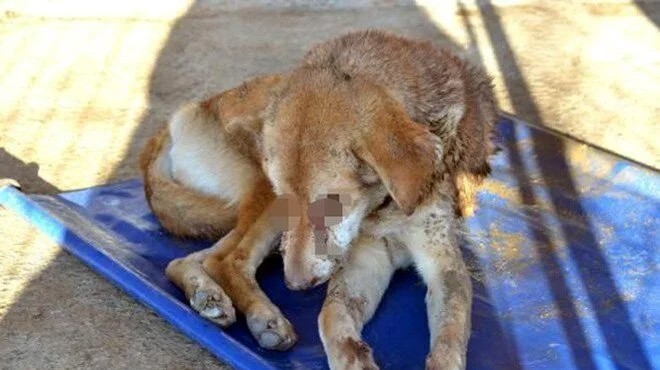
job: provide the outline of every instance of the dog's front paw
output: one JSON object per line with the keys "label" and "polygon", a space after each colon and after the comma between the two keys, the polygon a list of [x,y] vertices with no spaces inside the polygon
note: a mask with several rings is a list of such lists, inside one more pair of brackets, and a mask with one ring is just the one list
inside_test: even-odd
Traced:
{"label": "dog's front paw", "polygon": [[427,357],[426,364],[426,370],[462,370],[466,368],[464,351],[446,348],[437,348],[443,346],[436,346],[433,352]]}
{"label": "dog's front paw", "polygon": [[277,308],[257,303],[250,307],[245,314],[248,326],[252,334],[262,348],[276,350],[287,350],[293,346],[297,340],[297,336],[290,323],[281,313]]}
{"label": "dog's front paw", "polygon": [[329,358],[330,367],[334,370],[378,370],[379,368],[374,361],[371,348],[362,340],[350,337],[341,339],[336,343],[336,350],[332,351],[332,354]]}

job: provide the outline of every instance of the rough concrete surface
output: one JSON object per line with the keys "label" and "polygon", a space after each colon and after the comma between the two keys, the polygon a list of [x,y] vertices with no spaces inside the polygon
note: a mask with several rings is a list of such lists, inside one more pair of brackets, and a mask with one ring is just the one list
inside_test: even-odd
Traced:
{"label": "rough concrete surface", "polygon": [[[660,3],[627,1],[558,1],[504,0],[488,2],[413,1],[213,1],[135,1],[29,0],[0,2],[0,178],[15,177],[27,192],[53,193],[137,176],[136,157],[145,139],[166,121],[168,115],[181,103],[233,86],[249,76],[290,69],[310,45],[349,30],[375,27],[426,38],[446,47],[467,47],[467,55],[483,65],[494,75],[501,107],[539,125],[549,127],[656,168],[660,166],[660,149],[656,141],[660,111]],[[8,211],[0,209],[0,368],[15,369],[59,368],[146,369],[223,368],[222,364],[149,311],[116,289]]]}

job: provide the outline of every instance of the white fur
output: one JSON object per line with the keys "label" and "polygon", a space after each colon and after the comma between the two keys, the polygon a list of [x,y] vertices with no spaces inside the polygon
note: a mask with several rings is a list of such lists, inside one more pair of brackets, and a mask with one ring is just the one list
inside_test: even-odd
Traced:
{"label": "white fur", "polygon": [[[327,290],[334,293],[326,299],[319,318],[320,337],[327,354],[330,369],[374,369],[376,365],[371,355],[365,356],[356,356],[355,349],[347,349],[342,343],[350,338],[357,343],[362,342],[360,333],[363,325],[371,318],[377,307],[393,273],[399,265],[393,264],[390,258],[392,252],[388,250],[383,240],[377,240],[360,234],[351,246],[347,260],[343,263],[344,268],[338,271],[332,278]],[[355,311],[351,310],[349,300],[360,302],[363,312],[354,317]]]}
{"label": "white fur", "polygon": [[334,263],[332,261],[325,258],[318,258],[318,256],[312,264],[312,273],[315,277],[324,278],[330,276],[334,267]]}
{"label": "white fur", "polygon": [[276,194],[282,194],[287,193],[288,189],[284,189],[280,180],[281,179],[279,168],[280,170],[279,163],[277,157],[269,159],[265,166],[265,171],[268,177],[272,184],[274,190]]}
{"label": "white fur", "polygon": [[169,128],[172,139],[172,146],[169,153],[171,162],[172,176],[176,181],[203,193],[227,199],[231,203],[235,203],[252,187],[257,169],[243,156],[228,144],[221,130],[218,129],[219,123],[200,109],[197,104],[190,104],[180,109],[170,121]]}
{"label": "white fur", "polygon": [[355,207],[350,215],[344,218],[340,223],[329,228],[329,238],[328,242],[333,244],[343,249],[347,248],[353,239],[357,236],[360,229],[361,222],[365,215],[366,207]]}
{"label": "white fur", "polygon": [[166,178],[173,179],[172,168],[170,159],[169,155],[169,151],[171,148],[171,142],[167,142],[166,147],[158,153],[151,169],[161,176]]}

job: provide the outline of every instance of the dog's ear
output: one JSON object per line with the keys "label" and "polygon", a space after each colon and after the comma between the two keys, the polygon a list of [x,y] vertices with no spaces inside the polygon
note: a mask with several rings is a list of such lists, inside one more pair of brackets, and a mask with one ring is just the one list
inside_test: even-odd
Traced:
{"label": "dog's ear", "polygon": [[401,209],[408,215],[412,214],[428,193],[435,173],[437,161],[441,160],[439,152],[440,148],[438,138],[425,127],[412,121],[404,114],[397,114],[376,124],[370,132],[365,132],[359,140],[354,151],[358,157],[372,167],[380,177],[392,197]]}

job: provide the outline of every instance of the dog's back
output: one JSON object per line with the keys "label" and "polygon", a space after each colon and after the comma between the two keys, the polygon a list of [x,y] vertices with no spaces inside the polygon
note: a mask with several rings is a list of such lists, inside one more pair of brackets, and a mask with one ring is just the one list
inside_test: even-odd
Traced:
{"label": "dog's back", "polygon": [[443,162],[454,186],[458,214],[464,216],[471,214],[474,207],[474,195],[478,186],[489,173],[488,157],[494,152],[493,127],[497,117],[497,108],[490,77],[480,68],[461,59],[451,52],[434,47],[430,42],[413,40],[379,31],[361,31],[347,34],[314,47],[304,58],[302,65],[308,68],[330,68],[341,78],[348,79],[358,76],[363,76],[384,87],[393,98],[401,102],[411,119],[428,126],[431,131],[440,137],[445,145]]}

